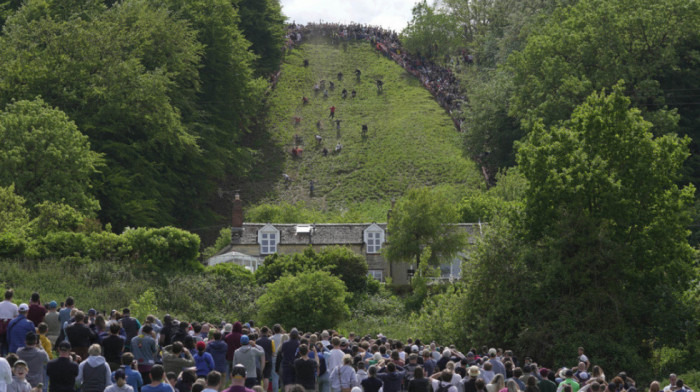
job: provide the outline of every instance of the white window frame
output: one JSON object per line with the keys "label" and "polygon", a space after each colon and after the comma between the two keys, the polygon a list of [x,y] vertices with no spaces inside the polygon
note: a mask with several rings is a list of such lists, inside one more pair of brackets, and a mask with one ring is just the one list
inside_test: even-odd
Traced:
{"label": "white window frame", "polygon": [[258,242],[260,246],[260,255],[268,255],[272,254],[277,253],[278,249],[278,245],[280,241],[280,231],[271,225],[266,225],[258,231]]}
{"label": "white window frame", "polygon": [[367,275],[372,278],[381,282],[383,281],[383,273],[384,271],[380,269],[369,269]]}
{"label": "white window frame", "polygon": [[363,231],[364,242],[366,246],[366,253],[371,254],[379,254],[382,248],[385,241],[385,234],[384,230],[375,223],[374,223],[369,226]]}

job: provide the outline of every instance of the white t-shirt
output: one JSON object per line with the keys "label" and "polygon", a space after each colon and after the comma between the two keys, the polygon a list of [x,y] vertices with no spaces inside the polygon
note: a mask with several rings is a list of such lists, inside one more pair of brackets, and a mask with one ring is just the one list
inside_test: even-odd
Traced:
{"label": "white t-shirt", "polygon": [[12,381],[12,372],[8,362],[5,358],[0,357],[0,392],[6,392],[8,383],[9,385]]}
{"label": "white t-shirt", "polygon": [[345,354],[342,350],[334,348],[330,351],[329,355],[326,356],[327,370],[329,373],[336,368],[343,365],[343,358]]}
{"label": "white t-shirt", "polygon": [[7,320],[12,319],[18,316],[18,306],[10,301],[6,300],[0,302],[0,320]]}
{"label": "white t-shirt", "polygon": [[579,355],[579,362],[581,362],[588,363],[589,361],[588,357],[584,354],[583,353],[580,357]]}

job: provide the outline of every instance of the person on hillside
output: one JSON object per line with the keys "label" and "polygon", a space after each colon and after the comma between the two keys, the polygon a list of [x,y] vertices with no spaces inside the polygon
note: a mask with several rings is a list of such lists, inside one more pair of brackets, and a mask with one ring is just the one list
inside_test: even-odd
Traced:
{"label": "person on hillside", "polygon": [[308,67],[309,65],[309,61],[308,59],[304,59],[303,62],[304,67]]}
{"label": "person on hillside", "polygon": [[47,312],[46,308],[41,304],[40,299],[39,293],[35,292],[31,295],[29,305],[29,309],[27,313],[27,318],[34,323],[35,327],[38,327],[39,323],[43,322]]}
{"label": "person on hillside", "polygon": [[154,365],[150,372],[150,377],[152,382],[146,385],[141,388],[141,392],[174,392],[173,387],[169,383],[162,381],[165,374],[163,366],[159,365]]}
{"label": "person on hillside", "polygon": [[131,350],[138,365],[138,370],[147,384],[150,380],[149,377],[151,368],[155,363],[155,358],[157,351],[157,346],[154,333],[150,324],[146,324],[141,329],[141,333],[131,339]]}
{"label": "person on hillside", "polygon": [[[305,344],[301,344],[299,347],[299,352],[300,358],[297,358],[294,363],[295,381],[298,384],[302,385],[307,392],[312,392],[316,390],[316,377],[319,366],[319,361],[318,356],[314,359],[309,358],[309,347]],[[314,351],[316,349],[312,346]]]}
{"label": "person on hillside", "polygon": [[283,343],[277,356],[277,362],[280,368],[280,376],[286,392],[289,392],[292,386],[295,382],[294,367],[294,362],[298,348],[300,344],[299,334],[298,330],[295,328],[289,332],[289,340]]}
{"label": "person on hillside", "polygon": [[[132,353],[127,352],[122,355],[121,360],[121,365],[118,369],[124,372],[126,376],[126,381],[135,391],[139,391],[144,384],[143,377],[141,373],[133,368],[137,366]],[[114,371],[112,374],[112,381],[115,382],[114,377]],[[149,372],[147,379],[150,383],[150,374]]]}
{"label": "person on hillside", "polygon": [[302,99],[302,104],[306,105],[307,104],[309,103],[309,98],[308,98],[305,96],[303,96]]}
{"label": "person on hillside", "polygon": [[[244,386],[247,379],[247,374],[245,366],[239,364],[232,367],[231,374],[231,386],[223,392],[255,392],[251,389]],[[151,392],[149,391],[141,391],[144,392]],[[277,392],[276,390],[272,392]]]}
{"label": "person on hillside", "polygon": [[[255,342],[258,347],[262,348],[265,354],[264,363],[264,367],[262,371],[263,390],[267,392],[270,381],[272,370],[272,359],[276,349],[274,342],[270,338],[270,330],[267,326],[263,326],[260,330],[260,336]],[[311,190],[311,194],[313,195],[313,190]]]}
{"label": "person on hillside", "polygon": [[[116,371],[121,365],[121,356],[124,351],[125,343],[125,338],[120,335],[121,326],[117,322],[111,321],[109,324],[109,335],[102,340],[102,344],[104,351],[104,356],[112,371]],[[136,351],[141,347],[135,347]]]}
{"label": "person on hillside", "polygon": [[574,373],[574,379],[581,385],[585,385],[590,379],[591,381],[591,374],[587,372],[586,366],[586,362],[579,362],[577,370]]}
{"label": "person on hillside", "polygon": [[214,369],[218,372],[223,375],[228,373],[228,367],[226,359],[226,355],[228,350],[228,346],[224,340],[221,332],[215,330],[212,335],[212,339],[208,343],[206,347],[206,352],[210,353],[214,361]]}
{"label": "person on hillside", "polygon": [[381,79],[377,79],[376,82],[377,90],[378,92],[382,92],[383,90],[383,84],[384,84],[382,80]]}
{"label": "person on hillside", "polygon": [[133,387],[126,382],[126,375],[123,370],[119,369],[119,370],[115,371],[113,375],[114,383],[105,389],[104,392],[137,392],[139,391],[134,391]]}
{"label": "person on hillside", "polygon": [[224,328],[224,332],[228,332],[224,339],[228,347],[226,358],[229,363],[229,369],[231,369],[234,364],[232,363],[234,354],[237,349],[241,347],[240,339],[242,335],[242,324],[238,321],[233,324],[226,324]]}
{"label": "person on hillside", "polygon": [[368,370],[368,377],[360,383],[364,392],[378,392],[381,387],[382,389],[383,383],[377,376],[377,371],[378,369],[376,365],[371,365]]}
{"label": "person on hillside", "polygon": [[65,341],[60,343],[57,348],[59,357],[50,361],[45,368],[49,379],[49,392],[75,392],[75,381],[79,373],[79,368],[78,364],[72,361],[71,354],[71,346],[69,342]]}
{"label": "person on hillside", "polygon": [[479,367],[472,365],[467,370],[467,377],[463,378],[462,383],[462,387],[461,389],[465,392],[477,392],[476,386],[476,382],[479,376],[480,372]]}
{"label": "person on hillside", "polygon": [[61,326],[59,319],[59,315],[57,311],[57,305],[56,301],[51,301],[48,305],[48,312],[45,317],[44,321],[48,326],[48,330],[46,335],[53,345],[60,334]]}
{"label": "person on hillside", "polygon": [[335,116],[335,110],[336,110],[335,106],[331,106],[330,108],[330,112],[329,116],[330,118],[334,118]]}
{"label": "person on hillside", "polygon": [[82,387],[80,387],[81,392],[104,392],[105,388],[112,384],[111,377],[111,372],[105,360],[101,355],[101,346],[98,344],[93,344],[88,349],[88,355],[87,359],[80,363],[78,375],[75,382]]}
{"label": "person on hillside", "polygon": [[18,308],[18,315],[10,321],[7,327],[7,339],[9,346],[9,353],[16,353],[18,349],[25,346],[25,338],[29,332],[35,333],[35,327],[33,323],[25,317],[30,307],[25,303],[21,303]]}
{"label": "person on hillside", "polygon": [[198,341],[196,345],[197,352],[193,355],[194,361],[195,359],[196,373],[197,377],[201,378],[205,378],[210,372],[215,370],[215,364],[212,355],[206,351],[206,343],[203,341]]}
{"label": "person on hillside", "polygon": [[166,346],[163,350],[163,367],[166,372],[172,372],[179,374],[184,368],[193,367],[195,364],[194,360],[189,350],[179,341],[175,341],[171,346]]}
{"label": "person on hillside", "polygon": [[329,82],[329,90],[333,91],[335,87],[335,86],[334,82],[330,81]]}
{"label": "person on hillside", "polygon": [[206,388],[201,392],[219,392],[220,388],[222,384],[222,374],[217,371],[212,371],[207,375],[206,380]]}
{"label": "person on hillside", "polygon": [[312,197],[314,196],[315,186],[314,182],[315,181],[311,180],[309,182],[309,189],[310,197]]}
{"label": "person on hillside", "polygon": [[323,97],[327,99],[329,97],[329,93],[327,89],[325,90],[323,90]]}
{"label": "person on hillside", "polygon": [[361,71],[359,69],[355,69],[354,73],[355,73],[356,78],[359,82],[361,75]]}
{"label": "person on hillside", "polygon": [[356,93],[357,94],[355,89],[354,88],[351,92],[351,97],[354,98],[356,97]]}
{"label": "person on hillside", "polygon": [[335,147],[335,151],[336,153],[340,153],[342,149],[343,146],[342,145],[340,142],[338,142]]}
{"label": "person on hillside", "polygon": [[258,383],[257,372],[257,365],[260,364],[260,368],[264,370],[265,362],[265,354],[263,349],[255,345],[255,340],[250,339],[248,335],[242,335],[240,341],[242,346],[234,352],[233,363],[245,365],[246,369],[246,372],[248,376],[245,382],[246,387],[251,388]]}
{"label": "person on hillside", "polygon": [[74,316],[75,322],[72,324],[66,327],[66,336],[70,343],[75,353],[84,359],[88,357],[88,350],[91,344],[97,342],[97,334],[89,328],[84,322],[85,318],[85,314],[81,311],[77,311]]}
{"label": "person on hillside", "polygon": [[325,157],[327,156],[329,152],[327,148],[325,146],[322,151],[322,155]]}
{"label": "person on hillside", "polygon": [[59,312],[59,320],[63,329],[66,323],[70,321],[72,317],[71,313],[74,308],[75,304],[73,297],[70,296],[66,298],[64,305],[65,305]]}
{"label": "person on hillside", "polygon": [[4,300],[0,304],[0,355],[5,356],[9,350],[9,343],[7,339],[7,328],[10,322],[19,315],[18,306],[12,302],[14,294],[14,290],[10,289],[7,289],[4,294]]}
{"label": "person on hillside", "polygon": [[341,97],[342,99],[346,99],[348,94],[348,93],[347,89],[344,88],[341,92]]}
{"label": "person on hillside", "polygon": [[271,360],[271,378],[272,390],[275,392],[279,392],[279,375],[277,361],[277,356],[280,351],[282,344],[286,341],[287,335],[282,332],[284,332],[280,324],[275,324],[272,328],[273,334],[270,339],[273,343],[274,347],[273,354]]}
{"label": "person on hillside", "polygon": [[577,363],[581,362],[585,363],[585,369],[583,370],[588,370],[590,366],[590,362],[589,358],[585,355],[583,347],[578,347],[578,352]]}
{"label": "person on hillside", "polygon": [[671,373],[669,376],[669,383],[668,385],[664,387],[663,391],[665,392],[669,392],[673,390],[674,389],[677,381],[677,376],[675,373]]}
{"label": "person on hillside", "polygon": [[17,355],[19,358],[27,363],[29,369],[26,378],[32,387],[36,388],[39,384],[48,385],[44,377],[44,370],[46,365],[49,361],[49,356],[41,347],[37,347],[38,343],[38,337],[33,331],[27,333],[25,339],[25,346],[17,350]]}
{"label": "person on hillside", "polygon": [[486,385],[486,390],[489,392],[498,392],[505,388],[505,380],[504,376],[500,374],[496,374],[491,381],[491,382]]}
{"label": "person on hillside", "polygon": [[337,75],[337,77],[338,81],[342,81],[343,75],[342,71],[341,73],[340,71]]}

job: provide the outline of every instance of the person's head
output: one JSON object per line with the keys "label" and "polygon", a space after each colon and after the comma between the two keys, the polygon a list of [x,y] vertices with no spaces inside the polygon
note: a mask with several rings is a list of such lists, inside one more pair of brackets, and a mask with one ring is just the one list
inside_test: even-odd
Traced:
{"label": "person's head", "polygon": [[475,387],[477,390],[478,391],[483,391],[485,388],[485,383],[484,379],[480,378],[477,378],[475,382]]}
{"label": "person's head", "polygon": [[424,378],[424,372],[422,367],[419,366],[414,369],[414,375],[413,373],[414,379],[420,379]]}
{"label": "person's head", "polygon": [[30,331],[26,333],[25,338],[25,345],[28,347],[32,347],[36,345],[38,340],[37,336],[34,331]]}
{"label": "person's head", "polygon": [[125,372],[121,369],[119,369],[115,371],[113,376],[117,386],[122,387],[126,384],[126,376]]}
{"label": "person's head", "polygon": [[123,353],[121,357],[121,364],[127,366],[131,365],[133,363],[134,359],[134,357],[132,353],[128,352],[124,353]]}
{"label": "person's head", "polygon": [[505,385],[504,380],[504,376],[499,373],[498,375],[497,373],[491,381],[491,384],[496,385],[496,390],[500,391],[500,389],[503,389]]}
{"label": "person's head", "polygon": [[273,327],[273,333],[276,334],[280,333],[282,332],[282,328],[280,324],[274,324]]}
{"label": "person's head", "polygon": [[517,368],[513,369],[513,376],[517,378],[521,377],[523,374],[523,370],[519,367],[515,367]]}
{"label": "person's head", "polygon": [[196,344],[196,348],[200,355],[203,354],[206,348],[206,343],[203,341],[198,341]]}
{"label": "person's head", "polygon": [[340,345],[340,338],[339,338],[336,336],[334,336],[331,340],[331,345],[335,348],[339,347]]}
{"label": "person's head", "polygon": [[83,322],[85,318],[85,314],[81,311],[76,311],[74,318],[76,323],[81,323]]}
{"label": "person's head", "polygon": [[529,376],[527,379],[526,386],[535,387],[537,384],[537,378],[533,376]]}
{"label": "person's head", "polygon": [[603,371],[601,367],[597,365],[594,365],[592,369],[592,377],[596,378],[601,376],[602,374],[603,376]]}
{"label": "person's head", "polygon": [[564,372],[565,379],[566,378],[568,379],[573,377],[573,370],[569,369]]}
{"label": "person's head", "polygon": [[451,381],[453,377],[453,373],[450,371],[446,369],[445,370],[444,369],[439,377],[440,380],[444,382],[451,382]]}
{"label": "person's head", "polygon": [[98,344],[93,344],[88,348],[88,352],[89,356],[100,356],[101,354],[101,346]]}
{"label": "person's head", "polygon": [[110,322],[109,327],[110,333],[113,335],[118,335],[120,331],[120,325],[116,322]]}
{"label": "person's head", "polygon": [[177,341],[172,344],[172,351],[174,354],[178,354],[182,353],[184,347],[182,343],[183,342]]}
{"label": "person's head", "polygon": [[295,328],[294,328],[290,331],[289,336],[289,338],[293,340],[298,340],[299,338],[299,333],[297,329]]}
{"label": "person's head", "polygon": [[190,384],[194,383],[197,379],[197,377],[196,373],[193,369],[189,368],[191,369],[183,370],[181,374],[181,378],[185,383]]}
{"label": "person's head", "polygon": [[174,388],[177,382],[177,375],[176,373],[171,371],[172,372],[167,372],[166,377],[169,384]]}
{"label": "person's head", "polygon": [[72,347],[68,341],[64,341],[60,343],[59,342],[57,349],[60,357],[68,357],[70,356]]}
{"label": "person's head", "polygon": [[446,363],[445,368],[447,370],[454,372],[455,366],[454,362],[449,361],[449,362]]}
{"label": "person's head", "polygon": [[155,382],[164,380],[163,379],[164,373],[164,369],[162,365],[156,364],[151,369],[149,373],[152,381]]}
{"label": "person's head", "polygon": [[677,380],[677,375],[675,373],[671,373],[669,376],[669,380],[671,385],[675,385],[675,384]]}
{"label": "person's head", "polygon": [[685,385],[683,380],[679,378],[676,382],[676,388],[682,389],[684,386]]}
{"label": "person's head", "polygon": [[40,301],[40,297],[39,293],[35,292],[31,294],[30,301],[33,303],[39,303]]}
{"label": "person's head", "polygon": [[19,305],[18,309],[18,313],[24,315],[28,312],[29,308],[27,304],[25,303],[23,303]]}
{"label": "person's head", "polygon": [[572,388],[571,385],[567,384],[566,383],[562,389],[562,392],[572,392]]}
{"label": "person's head", "polygon": [[585,371],[586,369],[586,364],[583,362],[579,362],[578,366],[578,370],[581,371]]}
{"label": "person's head", "polygon": [[486,371],[490,371],[494,368],[493,367],[492,363],[488,362],[486,362],[485,364],[484,362],[483,369]]}
{"label": "person's head", "polygon": [[578,354],[579,356],[584,354],[584,348],[582,347],[578,347]]}
{"label": "person's head", "polygon": [[308,354],[309,350],[308,345],[304,344],[301,344],[298,349],[301,356],[305,356]]}
{"label": "person's head", "polygon": [[4,294],[4,299],[8,301],[11,301],[14,295],[14,290],[10,288],[11,289],[7,289]]}
{"label": "person's head", "polygon": [[122,312],[122,316],[125,317],[129,317],[130,315],[130,309],[128,308],[124,308]]}
{"label": "person's head", "polygon": [[301,385],[297,384],[294,384],[290,386],[289,392],[306,392],[305,388]]}
{"label": "person's head", "polygon": [[387,369],[389,372],[393,372],[396,371],[396,366],[394,362],[389,362],[387,365]]}
{"label": "person's head", "polygon": [[28,366],[26,362],[20,359],[20,360],[15,361],[12,368],[13,374],[18,378],[24,380],[28,372]]}
{"label": "person's head", "polygon": [[220,372],[213,370],[215,371],[210,371],[207,375],[206,379],[207,381],[207,387],[213,389],[218,390],[219,387],[221,383],[222,377],[221,373],[218,373]]}
{"label": "person's head", "polygon": [[48,305],[48,310],[51,312],[55,312],[58,306],[58,305],[56,301],[50,301]]}
{"label": "person's head", "polygon": [[144,335],[148,335],[152,333],[153,332],[153,328],[152,325],[148,324],[146,324],[142,327],[142,331]]}
{"label": "person's head", "polygon": [[69,308],[74,306],[75,303],[74,298],[69,296],[69,297],[66,298],[65,302],[65,306]]}
{"label": "person's head", "polygon": [[[591,391],[594,392],[599,392],[601,389],[601,384],[597,382],[593,382],[590,387]],[[654,392],[660,392],[657,390],[655,391],[651,391]]]}
{"label": "person's head", "polygon": [[518,392],[519,390],[518,384],[512,379],[510,379],[506,384],[507,391],[510,392]]}
{"label": "person's head", "polygon": [[244,365],[240,364],[236,364],[236,365],[232,367],[231,374],[231,381],[232,385],[237,386],[244,386],[246,377],[246,369]]}
{"label": "person's head", "polygon": [[349,354],[345,354],[343,357],[343,364],[346,365],[350,365],[353,363],[353,359],[351,355]]}
{"label": "person's head", "polygon": [[491,358],[495,358],[497,354],[497,350],[494,348],[490,348],[488,352],[488,356]]}

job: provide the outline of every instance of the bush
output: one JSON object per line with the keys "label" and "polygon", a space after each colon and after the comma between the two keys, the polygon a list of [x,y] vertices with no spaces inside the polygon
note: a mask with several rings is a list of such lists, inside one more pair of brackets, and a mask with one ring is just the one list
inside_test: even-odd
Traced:
{"label": "bush", "polygon": [[208,274],[220,276],[228,280],[231,284],[236,285],[252,286],[256,283],[254,274],[244,267],[233,263],[223,263],[204,268]]}
{"label": "bush", "polygon": [[183,230],[172,227],[164,227],[151,229],[146,228],[128,229],[122,234],[124,242],[120,251],[129,261],[138,263],[156,271],[200,271],[204,268],[198,261],[200,241],[199,236]]}
{"label": "bush", "polygon": [[231,227],[225,227],[220,230],[219,235],[213,245],[206,248],[204,250],[202,253],[202,259],[206,260],[214,256],[217,252],[225,247],[230,244],[231,240]]}
{"label": "bush", "polygon": [[21,238],[17,235],[11,232],[4,232],[0,234],[0,256],[5,257],[13,257],[21,255],[24,251],[26,247],[26,242]]}
{"label": "bush", "polygon": [[255,302],[258,308],[258,315],[263,324],[279,323],[287,329],[297,327],[303,330],[313,330],[330,329],[335,327],[350,315],[345,300],[348,294],[344,284],[339,278],[335,277],[324,271],[313,271],[311,272],[302,272],[295,276],[285,276],[273,283],[268,284],[266,292]]}

